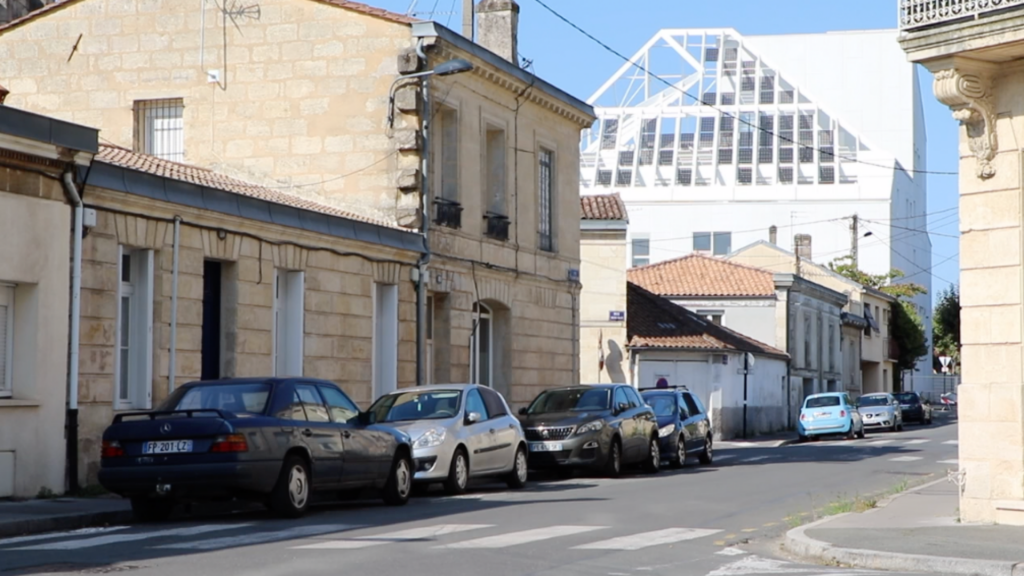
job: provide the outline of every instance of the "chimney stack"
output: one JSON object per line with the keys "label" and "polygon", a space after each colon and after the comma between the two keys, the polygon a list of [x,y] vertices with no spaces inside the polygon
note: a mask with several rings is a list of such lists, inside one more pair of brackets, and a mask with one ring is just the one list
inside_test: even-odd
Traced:
{"label": "chimney stack", "polygon": [[476,7],[476,42],[517,66],[519,61],[517,46],[519,6],[515,0],[481,0]]}
{"label": "chimney stack", "polygon": [[797,234],[794,239],[795,251],[799,258],[802,260],[812,261],[812,237],[808,234]]}
{"label": "chimney stack", "polygon": [[774,245],[778,244],[777,243],[777,230],[778,232],[777,226],[773,225],[769,229],[769,242]]}
{"label": "chimney stack", "polygon": [[463,0],[463,21],[462,25],[464,37],[472,41],[474,40],[474,23],[475,17],[474,0]]}

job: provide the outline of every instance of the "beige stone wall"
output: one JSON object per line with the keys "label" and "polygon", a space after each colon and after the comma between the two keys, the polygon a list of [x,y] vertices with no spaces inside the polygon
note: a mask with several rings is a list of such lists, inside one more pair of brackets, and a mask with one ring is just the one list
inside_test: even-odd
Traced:
{"label": "beige stone wall", "polygon": [[[100,206],[97,227],[92,229],[83,246],[80,418],[80,468],[83,483],[95,483],[101,434],[115,413],[114,363],[115,359],[119,245],[155,250],[155,268],[152,403],[155,408],[168,394],[173,242],[172,225],[166,220],[181,215],[177,320],[176,385],[199,379],[201,372],[203,266],[205,258],[222,261],[236,280],[222,286],[238,293],[235,325],[222,324],[231,345],[221,358],[225,376],[264,376],[272,373],[272,290],[275,267],[305,271],[303,375],[334,381],[365,409],[372,400],[372,282],[399,282],[399,386],[411,385],[415,379],[415,295],[407,266],[373,263],[355,256],[341,256],[329,251],[355,252],[373,257],[415,263],[417,254],[157,202],[112,191],[89,188],[89,203]],[[290,242],[323,250],[276,246],[273,242]],[[202,225],[229,231],[224,239]],[[113,213],[102,208],[147,215],[152,218]]]}
{"label": "beige stone wall", "polygon": [[[65,202],[59,181],[17,169],[0,166],[0,284],[14,284],[14,307],[8,310],[14,317],[13,349],[10,358],[12,377],[11,396],[0,398],[0,488],[13,488],[14,497],[34,497],[43,488],[59,494],[64,491],[65,457],[64,426],[66,411],[68,324],[70,281],[69,271],[71,210]],[[5,159],[5,164],[14,165],[12,159]],[[5,486],[12,477],[14,486]]]}
{"label": "beige stone wall", "polygon": [[[581,242],[581,281],[583,285],[580,307],[580,377],[582,382],[592,383],[627,382],[629,373],[627,326],[625,321],[615,322],[609,320],[609,311],[627,312],[627,276],[626,269],[627,255],[626,232],[624,223],[621,231],[599,231],[583,230]],[[602,337],[605,362],[605,368],[599,371],[600,352],[597,344]]]}

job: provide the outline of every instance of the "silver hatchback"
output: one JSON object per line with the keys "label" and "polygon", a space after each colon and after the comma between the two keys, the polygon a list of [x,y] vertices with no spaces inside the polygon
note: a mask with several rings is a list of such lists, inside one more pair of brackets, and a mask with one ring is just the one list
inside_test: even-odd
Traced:
{"label": "silver hatchback", "polygon": [[522,427],[500,394],[488,387],[474,384],[450,384],[401,389],[379,397],[367,411],[373,423],[384,424],[407,433],[413,441],[413,457],[415,461],[414,483],[421,486],[442,482],[448,494],[459,494],[465,491],[470,478],[489,477],[503,477],[511,488],[522,488],[527,480],[527,450]]}

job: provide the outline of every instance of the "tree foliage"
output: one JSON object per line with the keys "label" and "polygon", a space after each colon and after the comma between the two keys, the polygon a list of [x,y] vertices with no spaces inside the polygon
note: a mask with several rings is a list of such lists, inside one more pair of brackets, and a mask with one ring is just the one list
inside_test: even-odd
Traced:
{"label": "tree foliage", "polygon": [[933,340],[935,348],[943,355],[952,357],[957,364],[959,364],[960,335],[960,300],[958,286],[952,285],[940,294],[939,301],[935,308],[933,316]]}
{"label": "tree foliage", "polygon": [[892,283],[904,276],[902,271],[895,269],[886,274],[875,275],[864,272],[853,264],[852,256],[847,255],[833,260],[828,266],[833,271],[862,285],[879,290],[898,299],[891,307],[890,337],[894,339],[899,349],[897,364],[900,371],[914,368],[918,359],[928,354],[927,341],[922,322],[912,303],[908,299],[927,292],[925,288],[916,283]]}

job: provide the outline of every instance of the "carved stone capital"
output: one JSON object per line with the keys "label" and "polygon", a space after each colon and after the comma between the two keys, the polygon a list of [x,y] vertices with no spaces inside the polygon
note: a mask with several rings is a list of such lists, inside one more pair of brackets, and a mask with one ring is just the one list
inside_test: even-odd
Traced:
{"label": "carved stone capital", "polygon": [[976,174],[978,178],[987,179],[995,175],[995,169],[992,163],[998,148],[992,86],[992,76],[988,71],[957,65],[956,66],[935,71],[933,89],[937,99],[951,108],[953,112],[953,118],[957,120],[966,128],[969,146],[977,161]]}

